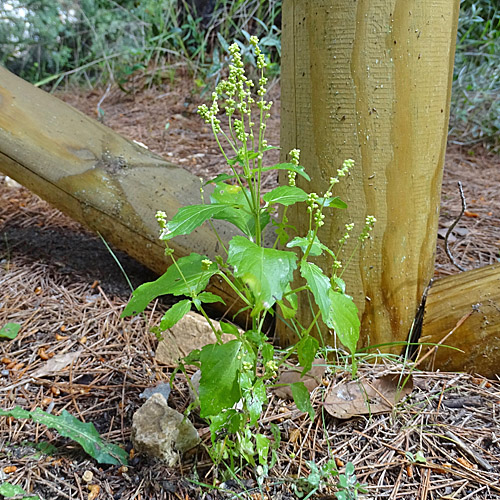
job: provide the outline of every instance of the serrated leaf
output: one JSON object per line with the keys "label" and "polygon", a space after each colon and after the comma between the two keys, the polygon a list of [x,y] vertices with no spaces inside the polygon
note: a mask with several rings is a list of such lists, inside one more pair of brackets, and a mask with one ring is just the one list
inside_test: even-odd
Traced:
{"label": "serrated leaf", "polygon": [[21,328],[21,325],[16,323],[6,323],[0,330],[0,339],[3,339],[2,338],[11,340],[15,338],[18,334]]}
{"label": "serrated leaf", "polygon": [[227,204],[213,204],[209,205],[192,205],[180,208],[176,214],[167,224],[160,237],[163,240],[169,240],[180,235],[190,234],[195,229],[200,226],[209,219],[214,217],[227,208]]}
{"label": "serrated leaf", "polygon": [[300,271],[301,276],[305,279],[314,297],[315,301],[321,312],[323,321],[328,325],[328,323],[331,307],[331,302],[329,294],[331,287],[330,281],[318,266],[309,262],[301,262]]}
{"label": "serrated leaf", "polygon": [[309,255],[313,256],[317,256],[321,255],[326,247],[320,241],[317,236],[314,236],[314,231],[309,231],[307,237],[296,237],[292,240],[286,245],[289,248],[298,247],[305,253],[310,244],[312,238],[313,240],[309,254]]}
{"label": "serrated leaf", "polygon": [[296,345],[299,362],[303,369],[301,376],[305,375],[311,368],[317,352],[319,345],[318,340],[311,336],[307,335],[302,338]]}
{"label": "serrated leaf", "polygon": [[6,498],[17,497],[18,500],[40,500],[40,496],[32,494],[28,494],[23,488],[18,485],[14,485],[10,483],[6,482],[1,484],[0,485],[0,495]]}
{"label": "serrated leaf", "polygon": [[191,309],[192,301],[187,299],[178,302],[169,308],[163,316],[160,323],[160,330],[164,331],[170,328],[180,321]]}
{"label": "serrated leaf", "polygon": [[298,409],[303,412],[308,413],[312,421],[314,419],[315,413],[310,401],[310,395],[308,390],[303,382],[295,382],[290,385],[294,401]]}
{"label": "serrated leaf", "polygon": [[210,416],[219,414],[223,409],[230,408],[239,400],[241,396],[240,389],[238,385],[237,376],[242,361],[238,358],[242,344],[240,341],[233,340],[223,344],[213,344],[204,346],[200,353],[201,369],[201,376],[199,393],[200,401],[200,416],[203,418]]}
{"label": "serrated leaf", "polygon": [[271,191],[267,193],[263,196],[263,200],[269,204],[279,203],[280,204],[286,206],[292,205],[298,202],[303,202],[307,200],[308,196],[306,192],[299,188],[295,186],[278,186]]}
{"label": "serrated leaf", "polygon": [[170,294],[177,295],[190,295],[192,292],[197,293],[201,292],[206,286],[210,278],[216,273],[218,269],[217,265],[213,262],[207,270],[202,262],[207,257],[194,253],[188,256],[178,259],[177,264],[181,271],[186,281],[183,279],[175,265],[171,265],[163,275],[155,281],[146,283],[140,286],[134,291],[130,300],[121,315],[122,318],[128,316],[135,315],[143,311],[152,300],[161,295]]}
{"label": "serrated leaf", "polygon": [[244,281],[250,288],[257,304],[252,313],[257,313],[263,309],[269,309],[276,301],[281,299],[288,284],[293,278],[293,271],[295,270],[297,257],[293,252],[289,252],[261,247],[241,236],[234,236],[230,242],[227,261],[234,269],[234,275]]}
{"label": "serrated leaf", "polygon": [[330,290],[328,295],[331,303],[331,308],[328,319],[325,323],[331,328],[333,328],[337,336],[344,346],[354,355],[356,351],[357,343],[359,339],[360,325],[360,321],[358,315],[358,310],[351,297],[341,293]]}
{"label": "serrated leaf", "polygon": [[333,197],[325,198],[321,197],[316,200],[316,202],[321,205],[322,203],[324,207],[328,207],[342,209],[346,209],[348,205],[342,200],[338,197]]}
{"label": "serrated leaf", "polygon": [[85,451],[99,463],[118,465],[126,465],[128,456],[127,452],[118,446],[104,441],[99,434],[92,423],[83,423],[64,409],[60,415],[52,415],[38,408],[32,411],[23,410],[22,408],[17,407],[11,410],[0,410],[0,416],[10,416],[17,419],[31,419],[35,422],[45,425],[50,429],[56,429],[62,436],[67,437],[79,443]]}

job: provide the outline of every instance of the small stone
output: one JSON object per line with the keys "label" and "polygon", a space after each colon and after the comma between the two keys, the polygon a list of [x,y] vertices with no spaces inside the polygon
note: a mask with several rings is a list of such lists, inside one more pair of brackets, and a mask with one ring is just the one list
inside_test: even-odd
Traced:
{"label": "small stone", "polygon": [[180,453],[184,453],[198,444],[200,440],[198,433],[192,424],[180,413],[169,407],[163,395],[157,393],[152,395],[140,409],[133,415],[132,434],[132,440],[135,450],[164,461],[170,467],[174,466],[180,461]]}

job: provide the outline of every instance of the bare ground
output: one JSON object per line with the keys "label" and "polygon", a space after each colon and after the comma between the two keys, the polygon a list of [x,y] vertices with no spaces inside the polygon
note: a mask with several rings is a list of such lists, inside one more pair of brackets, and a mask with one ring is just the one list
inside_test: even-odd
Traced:
{"label": "bare ground", "polygon": [[[250,469],[245,469],[238,477],[221,483],[224,470],[214,471],[203,448],[186,457],[181,467],[169,469],[143,456],[132,456],[128,469],[99,465],[83,453],[79,446],[42,426],[23,421],[0,418],[0,481],[15,483],[45,499],[92,499],[90,485],[98,486],[98,499],[234,498],[238,495],[255,498],[296,498],[296,477],[308,475],[307,459],[321,465],[331,456],[341,470],[348,461],[354,462],[359,481],[368,484],[367,498],[417,499],[446,498],[500,499],[500,383],[464,374],[414,373],[414,392],[390,414],[356,417],[344,421],[323,415],[321,400],[328,387],[342,382],[345,376],[342,371],[331,374],[314,393],[319,415],[313,422],[297,411],[292,403],[273,398],[260,423],[260,432],[269,433],[270,422],[279,424],[282,435],[277,464],[260,490]],[[160,320],[166,304],[159,303],[148,310],[147,325],[141,318],[123,320],[118,317],[129,296],[128,283],[100,239],[23,188],[11,187],[0,181],[0,326],[11,321],[23,325],[16,340],[0,342],[0,409],[18,405],[28,410],[39,407],[56,414],[64,409],[95,426],[106,439],[120,443],[130,451],[130,429],[132,414],[143,402],[139,396],[144,388],[169,378],[169,367],[158,365],[153,356],[157,341],[147,330]],[[222,168],[216,145],[195,111],[200,98],[184,80],[175,85],[127,94],[114,90],[100,103],[104,124],[203,177],[210,177]],[[460,197],[455,183],[462,181],[468,205],[468,214],[460,220],[451,249],[459,265],[468,269],[498,262],[500,242],[499,159],[482,152],[449,147],[445,169],[440,227],[444,228],[460,213]],[[34,379],[31,374],[55,355],[82,350],[78,359],[63,371]],[[94,91],[89,93],[71,92],[60,97],[95,118],[103,92]],[[116,254],[134,287],[154,277],[147,269],[121,253]],[[178,376],[169,403],[181,412],[188,406],[186,382]],[[437,250],[436,275],[444,275],[459,272],[445,254],[441,238]],[[369,379],[374,372],[399,372],[405,368],[392,364],[363,368],[361,377]],[[279,143],[279,117],[276,110],[270,122],[270,144]],[[52,455],[38,454],[33,443],[48,442],[58,447]],[[193,413],[192,419],[207,442],[206,424]],[[412,460],[419,449],[427,459],[425,463]],[[86,469],[94,474],[89,485],[82,479]],[[218,486],[218,491],[198,486],[199,482]],[[331,489],[323,492],[321,498],[333,498]],[[274,98],[279,100],[279,88],[274,86]]]}

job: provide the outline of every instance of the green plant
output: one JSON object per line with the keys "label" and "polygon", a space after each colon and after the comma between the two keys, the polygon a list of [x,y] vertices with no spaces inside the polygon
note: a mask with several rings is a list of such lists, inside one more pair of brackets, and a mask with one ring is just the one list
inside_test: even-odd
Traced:
{"label": "green plant", "polygon": [[338,490],[334,496],[339,500],[356,500],[358,497],[358,493],[366,493],[365,487],[358,482],[354,470],[354,465],[350,462],[345,465],[345,474],[339,474],[336,464],[334,459],[330,459],[323,465],[319,467],[312,461],[307,462],[310,472],[306,478],[301,478],[294,484],[294,491],[298,498],[302,498],[306,500],[325,488],[328,484],[328,480],[334,477],[338,478],[336,486]]}
{"label": "green plant", "polygon": [[32,411],[28,411],[19,407],[9,410],[4,410],[0,409],[0,416],[12,417],[18,419],[30,419],[37,423],[43,424],[50,428],[55,429],[64,437],[68,437],[79,443],[87,453],[100,463],[119,465],[127,464],[127,452],[118,446],[104,441],[100,436],[92,423],[83,423],[64,409],[60,415],[52,415],[38,408]]}
{"label": "green plant", "polygon": [[[211,455],[215,462],[228,459],[233,470],[235,458],[252,464],[267,467],[270,454],[272,466],[275,456],[271,438],[254,430],[268,400],[267,390],[276,384],[279,365],[292,355],[296,355],[305,375],[309,370],[320,346],[311,332],[322,320],[351,354],[352,372],[356,374],[355,355],[360,326],[356,306],[346,291],[339,254],[355,226],[349,223],[336,253],[321,243],[317,235],[327,211],[346,208],[346,204],[331,192],[353,166],[353,160],[347,160],[330,180],[323,194],[307,193],[296,185],[296,175],[310,179],[299,161],[299,150],[290,151],[291,162],[265,167],[264,154],[272,148],[265,139],[266,123],[272,103],[265,100],[267,79],[264,74],[267,63],[255,37],[250,37],[250,42],[260,74],[255,98],[251,91],[254,83],[246,77],[239,44],[230,46],[231,62],[228,79],[220,82],[212,96],[212,105],[201,105],[198,112],[212,128],[216,139],[232,173],[219,175],[211,181],[213,186],[208,199],[202,186],[202,204],[183,207],[169,221],[164,211],[156,213],[171,264],[164,275],[154,282],[144,284],[135,291],[121,316],[130,316],[142,312],[150,301],[164,293],[185,297],[167,311],[161,321],[157,335],[174,325],[194,306],[206,319],[216,335],[217,343],[192,352],[183,362],[199,366],[201,373],[199,392],[200,416],[209,420],[212,440]],[[223,280],[243,305],[239,313],[248,313],[250,327],[242,334],[233,324],[223,321],[218,331],[204,309],[206,304],[224,301],[221,297],[204,290],[212,277]],[[176,236],[188,234],[207,221],[211,224],[224,254],[212,261],[205,256],[194,253],[180,258],[175,257],[167,242]],[[264,332],[265,318],[275,314],[275,305],[300,339],[280,357]],[[309,221],[308,234],[291,238],[289,232],[295,229],[288,224],[287,208],[302,202]],[[263,194],[261,188],[262,173],[271,170],[288,170],[289,184]],[[290,386],[297,407],[315,418],[308,391],[301,381]],[[308,295],[314,305],[313,319],[309,325],[303,325],[295,318],[299,296]],[[227,220],[242,232],[227,243],[221,239],[212,220]],[[309,259],[325,253],[331,258],[331,278]],[[272,248],[264,247],[263,232],[271,223],[277,235]],[[359,245],[368,238],[375,219],[369,216],[359,238]],[[220,101],[228,118],[228,127],[224,129],[218,117]],[[293,289],[294,272],[297,268],[305,284]],[[234,334],[235,339],[223,344],[222,333]],[[283,208],[276,218],[277,204]]]}
{"label": "green plant", "polygon": [[14,497],[18,500],[40,500],[40,496],[32,494],[28,494],[23,488],[18,485],[14,485],[5,481],[4,483],[0,484],[0,494],[5,498],[9,498]]}
{"label": "green plant", "polygon": [[480,143],[491,146],[497,150],[500,146],[500,10],[497,0],[462,0],[458,28],[450,124],[450,134],[455,142],[469,145]]}

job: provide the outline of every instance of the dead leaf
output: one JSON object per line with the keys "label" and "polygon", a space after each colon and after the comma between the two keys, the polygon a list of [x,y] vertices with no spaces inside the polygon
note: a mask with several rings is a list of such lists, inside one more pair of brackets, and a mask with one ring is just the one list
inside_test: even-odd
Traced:
{"label": "dead leaf", "polygon": [[54,373],[60,372],[62,370],[72,363],[75,362],[82,352],[81,349],[77,351],[69,352],[55,356],[49,360],[42,366],[36,370],[31,375],[31,377],[38,378]]}
{"label": "dead leaf", "polygon": [[326,370],[325,360],[319,359],[314,361],[311,369],[305,376],[301,377],[302,367],[298,367],[287,365],[281,374],[278,380],[277,384],[288,384],[286,385],[281,385],[273,389],[275,393],[279,398],[293,400],[290,384],[298,382],[303,382],[307,389],[311,392],[322,383],[322,378]]}
{"label": "dead leaf", "polygon": [[408,379],[404,387],[400,387],[401,379],[399,375],[386,375],[371,381],[363,380],[344,382],[331,388],[324,402],[324,407],[329,414],[337,418],[343,419],[347,419],[357,415],[382,413],[391,411],[394,404],[413,391],[413,383],[412,378]]}
{"label": "dead leaf", "polygon": [[474,212],[471,212],[466,210],[465,212],[464,210],[464,215],[467,217],[474,218],[478,218],[479,216],[480,215]]}

